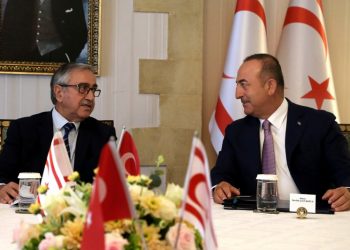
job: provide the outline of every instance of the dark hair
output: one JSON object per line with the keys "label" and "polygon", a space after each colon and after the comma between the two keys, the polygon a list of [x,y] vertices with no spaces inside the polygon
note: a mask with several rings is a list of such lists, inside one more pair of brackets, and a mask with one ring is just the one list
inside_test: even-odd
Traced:
{"label": "dark hair", "polygon": [[244,63],[245,62],[253,60],[257,60],[262,62],[262,68],[260,74],[261,79],[265,79],[271,77],[275,79],[280,87],[284,88],[284,80],[282,70],[277,58],[269,54],[259,53],[261,54],[254,54],[249,56],[244,59]]}
{"label": "dark hair", "polygon": [[68,84],[69,81],[71,76],[71,72],[74,70],[88,70],[94,73],[94,67],[90,65],[81,63],[68,63],[60,66],[53,75],[50,82],[51,96],[51,100],[54,105],[55,105],[57,101],[55,95],[54,90],[54,86],[57,84]]}

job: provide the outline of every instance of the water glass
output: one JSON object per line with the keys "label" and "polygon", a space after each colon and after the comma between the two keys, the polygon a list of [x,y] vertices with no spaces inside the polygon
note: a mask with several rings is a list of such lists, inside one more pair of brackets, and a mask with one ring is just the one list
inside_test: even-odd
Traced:
{"label": "water glass", "polygon": [[264,174],[259,174],[256,179],[257,179],[257,190],[256,195],[257,207],[257,211],[260,212],[273,213],[277,213],[278,192],[277,187],[277,177],[276,175]]}
{"label": "water glass", "polygon": [[35,202],[37,198],[37,190],[40,184],[40,177],[41,179],[40,173],[33,173],[23,172],[18,175],[19,181],[19,193],[18,202],[19,210],[26,210],[29,208],[30,204],[35,203]]}

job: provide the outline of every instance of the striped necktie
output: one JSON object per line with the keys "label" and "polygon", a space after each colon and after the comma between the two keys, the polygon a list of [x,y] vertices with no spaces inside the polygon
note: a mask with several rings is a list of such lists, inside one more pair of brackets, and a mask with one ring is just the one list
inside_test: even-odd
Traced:
{"label": "striped necktie", "polygon": [[262,125],[264,132],[264,140],[262,154],[262,170],[264,174],[276,174],[276,169],[275,158],[273,140],[270,127],[271,123],[267,120],[265,120]]}
{"label": "striped necktie", "polygon": [[67,151],[69,158],[71,158],[70,151],[69,141],[68,137],[71,130],[74,129],[75,129],[75,125],[72,123],[68,123],[70,122],[66,123],[63,127],[65,133],[64,134],[63,138]]}

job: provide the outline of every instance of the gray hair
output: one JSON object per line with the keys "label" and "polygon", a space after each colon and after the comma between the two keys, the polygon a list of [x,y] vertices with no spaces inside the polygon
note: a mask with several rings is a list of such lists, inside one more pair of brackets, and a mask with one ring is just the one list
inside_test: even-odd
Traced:
{"label": "gray hair", "polygon": [[57,101],[55,95],[54,90],[54,86],[57,84],[68,84],[69,81],[71,76],[71,72],[74,70],[88,70],[94,73],[94,67],[90,65],[81,63],[68,63],[60,66],[57,70],[53,75],[50,82],[51,96],[51,100],[54,105],[55,105]]}

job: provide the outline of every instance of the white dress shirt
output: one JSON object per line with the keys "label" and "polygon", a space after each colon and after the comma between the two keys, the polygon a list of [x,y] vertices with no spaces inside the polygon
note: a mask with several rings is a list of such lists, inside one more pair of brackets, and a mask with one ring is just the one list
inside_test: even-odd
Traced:
{"label": "white dress shirt", "polygon": [[[71,155],[70,159],[72,166],[73,170],[74,168],[75,152],[77,139],[79,130],[80,122],[74,122],[75,128],[77,129],[72,129],[69,134],[68,139],[70,150],[70,155]],[[61,131],[61,132],[64,137],[65,132],[63,128],[64,125],[69,121],[63,117],[60,113],[59,114],[55,108],[54,108],[52,112],[53,126],[53,130],[54,134],[57,131]]]}
{"label": "white dress shirt", "polygon": [[[300,193],[290,173],[287,163],[285,145],[287,119],[288,103],[285,98],[280,107],[267,119],[271,124],[271,131],[273,138],[274,149],[275,155],[276,168],[276,172],[278,179],[278,187],[279,199],[284,200],[289,200],[289,193]],[[261,125],[260,133],[260,141],[261,143],[260,148],[262,153],[264,137],[264,133]],[[261,124],[265,120],[260,120]]]}

